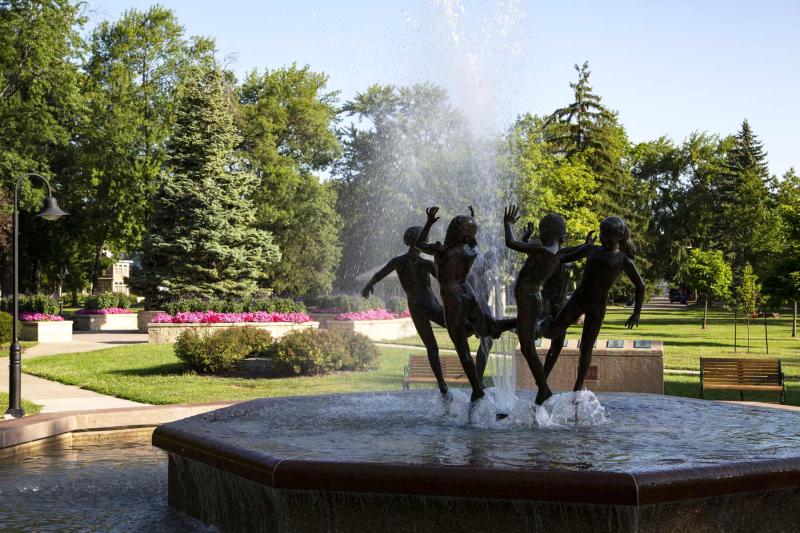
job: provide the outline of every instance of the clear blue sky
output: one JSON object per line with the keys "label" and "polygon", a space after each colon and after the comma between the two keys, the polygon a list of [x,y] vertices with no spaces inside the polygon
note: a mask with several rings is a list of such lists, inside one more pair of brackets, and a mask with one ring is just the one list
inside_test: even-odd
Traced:
{"label": "clear blue sky", "polygon": [[[800,7],[798,0],[726,1],[541,1],[503,0],[493,1],[445,0],[347,1],[165,0],[161,4],[173,9],[188,33],[215,37],[220,55],[238,75],[253,68],[273,68],[298,62],[330,75],[330,88],[339,91],[345,100],[375,82],[399,84],[431,81],[445,86],[476,127],[495,129],[509,123],[519,112],[547,113],[571,100],[568,83],[574,79],[573,63],[590,61],[593,86],[610,108],[617,110],[633,142],[668,136],[679,142],[695,129],[724,134],[735,132],[745,117],[766,145],[772,172],[781,175],[792,165],[800,170]],[[115,19],[128,7],[144,9],[154,2],[143,0],[90,0],[90,25],[104,19]]]}

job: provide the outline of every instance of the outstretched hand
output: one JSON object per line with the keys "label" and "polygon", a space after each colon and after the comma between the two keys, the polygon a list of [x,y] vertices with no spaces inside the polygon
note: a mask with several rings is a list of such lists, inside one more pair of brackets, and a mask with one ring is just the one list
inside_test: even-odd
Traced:
{"label": "outstretched hand", "polygon": [[511,205],[505,208],[503,222],[513,224],[518,221],[520,217],[519,213],[519,209],[516,205]]}
{"label": "outstretched hand", "polygon": [[594,235],[595,232],[596,231],[592,230],[587,233],[585,240],[585,244],[590,245],[594,245],[596,238]]}
{"label": "outstretched hand", "polygon": [[366,285],[363,290],[361,294],[363,298],[367,299],[369,298],[371,293],[374,291],[374,287],[371,285]]}
{"label": "outstretched hand", "polygon": [[428,224],[432,224],[439,220],[439,217],[436,216],[437,212],[438,212],[439,208],[435,206],[426,209],[427,218]]}
{"label": "outstretched hand", "polygon": [[525,227],[522,237],[522,241],[527,242],[529,242],[533,234],[534,230],[534,226],[532,222],[529,222]]}
{"label": "outstretched hand", "polygon": [[640,317],[639,313],[633,313],[626,322],[626,326],[628,329],[632,329],[633,327],[637,327],[639,324]]}

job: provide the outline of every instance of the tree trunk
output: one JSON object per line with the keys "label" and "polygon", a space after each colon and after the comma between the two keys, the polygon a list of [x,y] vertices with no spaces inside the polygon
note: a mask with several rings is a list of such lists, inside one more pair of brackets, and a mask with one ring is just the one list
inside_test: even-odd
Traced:
{"label": "tree trunk", "polygon": [[791,337],[793,338],[797,338],[797,310],[798,306],[797,304],[797,300],[793,300],[793,311],[792,332]]}
{"label": "tree trunk", "polygon": [[736,354],[738,345],[737,338],[737,337],[738,307],[734,307],[734,351]]}
{"label": "tree trunk", "polygon": [[750,319],[749,314],[746,321],[747,327],[747,353],[750,353],[750,331],[749,327],[750,323]]}
{"label": "tree trunk", "polygon": [[765,345],[766,353],[768,356],[769,352],[768,333],[767,314],[765,310],[764,312],[764,325],[765,341]]}
{"label": "tree trunk", "polygon": [[703,320],[702,329],[706,329],[707,322],[708,302],[708,297],[705,298]]}
{"label": "tree trunk", "polygon": [[97,245],[95,249],[94,258],[92,269],[92,277],[91,281],[92,283],[92,294],[96,294],[99,292],[98,288],[100,273],[101,275],[100,269],[101,263],[102,245]]}

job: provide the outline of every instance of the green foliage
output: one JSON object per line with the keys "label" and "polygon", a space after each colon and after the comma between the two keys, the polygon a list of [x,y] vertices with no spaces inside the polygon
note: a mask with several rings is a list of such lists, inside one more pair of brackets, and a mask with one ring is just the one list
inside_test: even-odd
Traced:
{"label": "green foliage", "polygon": [[6,312],[0,312],[0,343],[9,343],[12,338],[13,318],[11,314]]}
{"label": "green foliage", "polygon": [[234,150],[240,140],[235,130],[226,88],[219,70],[195,68],[190,71],[180,90],[176,113],[176,127],[168,145],[169,164],[162,173],[159,191],[154,200],[149,232],[144,240],[143,269],[134,272],[129,282],[134,291],[145,296],[154,305],[161,301],[187,296],[206,298],[242,298],[254,294],[265,280],[267,271],[279,260],[280,254],[269,233],[255,228],[255,211],[251,198],[258,184],[255,175],[243,168],[243,163]]}
{"label": "green foliage", "polygon": [[205,334],[202,330],[193,328],[183,331],[176,340],[174,347],[176,357],[192,370],[202,373],[216,373],[233,369],[238,361],[247,357],[261,356],[266,353],[272,341],[271,335],[266,331],[253,327],[246,326],[220,329]]}
{"label": "green foliage", "polygon": [[340,146],[333,129],[336,112],[336,93],[324,92],[328,80],[326,75],[294,66],[261,73],[251,71],[237,90],[239,107],[238,120],[243,139],[241,147],[260,182],[254,197],[258,207],[257,226],[273,234],[282,254],[280,263],[269,273],[268,283],[275,291],[299,294],[330,291],[341,252],[338,236],[341,221],[335,209],[336,194],[331,184],[322,182],[312,172],[328,168],[340,154]]}
{"label": "green foliage", "polygon": [[748,262],[743,269],[742,278],[736,288],[736,305],[744,312],[746,316],[752,316],[757,312],[759,303],[761,298],[761,285],[758,281],[758,276],[754,275],[752,267]]}
{"label": "green foliage", "polygon": [[[43,294],[36,294],[32,295],[19,295],[18,308],[20,312],[42,313],[54,315],[58,314],[60,309],[59,302],[49,295]],[[0,299],[0,309],[7,312],[13,312],[13,297],[9,296]]]}
{"label": "green foliage", "polygon": [[[400,313],[404,312],[408,310],[408,303],[406,298],[398,298],[390,298],[386,303],[386,309],[394,313]],[[374,296],[373,294],[369,296]]]}
{"label": "green foliage", "polygon": [[733,279],[731,267],[724,259],[722,252],[717,250],[711,250],[707,251],[695,248],[690,251],[685,279],[689,286],[698,290],[707,297],[725,301],[730,299],[730,289]]}
{"label": "green foliage", "polygon": [[372,342],[360,334],[338,332],[330,330],[304,329],[289,332],[271,345],[267,351],[268,356],[272,357],[277,370],[285,375],[317,375],[342,370],[363,370],[374,366],[379,352]]}
{"label": "green foliage", "polygon": [[209,299],[190,298],[178,300],[165,305],[163,310],[172,315],[182,312],[193,312],[214,311],[222,313],[231,313],[254,312],[260,311],[267,312],[289,313],[294,312],[306,312],[305,304],[286,298],[271,297],[273,298],[258,298],[239,300]]}
{"label": "green foliage", "polygon": [[382,299],[372,294],[366,299],[360,296],[344,295],[321,296],[310,297],[306,299],[306,305],[324,309],[335,309],[341,313],[365,311],[373,309],[384,309],[388,307]]}
{"label": "green foliage", "polygon": [[126,309],[130,307],[131,303],[131,298],[127,295],[123,293],[109,292],[105,292],[94,295],[90,295],[85,298],[83,305],[85,309],[94,310],[98,310],[112,308],[121,308]]}

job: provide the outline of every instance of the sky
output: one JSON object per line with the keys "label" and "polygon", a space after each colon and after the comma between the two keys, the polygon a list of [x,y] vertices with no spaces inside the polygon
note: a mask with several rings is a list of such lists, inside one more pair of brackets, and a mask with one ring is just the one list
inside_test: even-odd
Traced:
{"label": "sky", "polygon": [[[607,106],[617,112],[633,143],[667,136],[679,143],[695,130],[724,135],[735,133],[745,118],[764,143],[772,172],[780,176],[792,166],[800,170],[800,0],[724,1],[697,0],[645,1],[434,0],[350,1],[165,0],[159,3],[173,10],[189,35],[212,36],[226,65],[240,76],[253,69],[272,69],[296,63],[329,74],[329,86],[343,102],[374,83],[402,85],[425,82],[440,84],[449,91],[453,105],[466,113],[476,131],[498,132],[521,113],[545,114],[572,101],[570,83],[577,77],[572,65],[589,61],[592,72],[591,84]],[[155,2],[144,0],[89,0],[89,28],[103,20],[115,20],[128,8],[146,9]]]}

